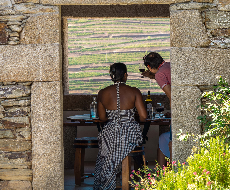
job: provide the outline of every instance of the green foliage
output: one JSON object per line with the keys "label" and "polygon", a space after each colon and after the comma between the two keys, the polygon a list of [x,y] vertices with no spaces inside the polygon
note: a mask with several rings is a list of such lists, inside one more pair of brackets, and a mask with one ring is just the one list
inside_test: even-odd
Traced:
{"label": "green foliage", "polygon": [[204,139],[208,139],[211,137],[218,136],[223,139],[225,140],[225,142],[230,144],[230,87],[228,83],[221,77],[219,79],[218,85],[213,87],[213,90],[208,92],[204,92],[201,98],[206,99],[205,103],[200,105],[202,112],[203,110],[203,115],[199,116],[198,118],[200,121],[204,126],[204,134],[200,137]]}
{"label": "green foliage", "polygon": [[109,75],[109,73],[105,73],[91,72],[81,72],[77,73],[69,73],[69,79],[73,79],[74,77],[74,79],[78,78],[93,77],[98,76],[102,76]]}
{"label": "green foliage", "polygon": [[[143,56],[146,54],[142,52],[134,52],[132,53],[116,53],[100,54],[96,54],[84,55],[76,57],[70,57],[68,58],[69,62],[69,65],[82,65],[96,63],[94,64],[107,63],[113,63],[118,61],[123,62],[141,61]],[[170,51],[158,51],[159,54],[165,59],[169,59],[170,55]]]}
{"label": "green foliage", "polygon": [[[157,165],[154,172],[147,167],[132,172],[131,177],[132,181],[130,182],[135,189],[146,189],[153,190],[151,189],[168,190],[184,190],[191,189],[195,190],[222,189],[228,189],[230,186],[230,149],[229,145],[224,143],[225,142],[218,137],[210,139],[210,144],[209,148],[203,146],[194,150],[193,154],[187,159],[187,164],[173,161],[171,166],[169,163],[166,167],[161,168]],[[134,176],[139,177],[140,181],[136,180]]]}

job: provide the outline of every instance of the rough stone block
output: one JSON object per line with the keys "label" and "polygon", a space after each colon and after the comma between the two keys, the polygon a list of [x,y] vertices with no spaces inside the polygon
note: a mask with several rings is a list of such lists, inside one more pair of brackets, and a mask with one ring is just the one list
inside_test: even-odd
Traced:
{"label": "rough stone block", "polygon": [[9,35],[6,29],[7,29],[7,25],[4,23],[0,23],[0,45],[3,44],[7,44],[8,43]]}
{"label": "rough stone block", "polygon": [[53,162],[53,164],[48,165],[45,167],[43,166],[42,161],[36,161],[38,162],[34,164],[34,161],[33,164],[33,189],[37,190],[40,189],[64,189],[64,168],[62,164]]}
{"label": "rough stone block", "polygon": [[225,11],[209,10],[207,11],[205,11],[205,22],[206,28],[211,29],[226,28],[230,28],[230,12]]}
{"label": "rough stone block", "polygon": [[31,4],[18,4],[14,5],[14,10],[17,12],[15,13],[31,14],[39,14],[53,12],[57,12],[55,13],[59,14],[59,7],[57,6],[45,6],[38,4],[33,4],[29,3]]}
{"label": "rough stone block", "polygon": [[2,119],[2,124],[5,129],[10,128],[15,128],[30,127],[30,121],[29,117],[25,116],[27,117],[6,117]]}
{"label": "rough stone block", "polygon": [[16,135],[18,140],[31,140],[32,133],[31,132],[31,128],[18,128],[20,129],[16,129]]}
{"label": "rough stone block", "polygon": [[224,28],[220,29],[214,29],[209,31],[211,35],[215,37],[218,36],[222,36],[226,37],[230,36],[230,28]]}
{"label": "rough stone block", "polygon": [[0,16],[13,15],[15,14],[15,12],[10,6],[9,8],[3,9],[0,10]]}
{"label": "rough stone block", "polygon": [[25,180],[32,181],[32,170],[30,169],[0,169],[0,179],[3,180]]}
{"label": "rough stone block", "polygon": [[4,108],[1,104],[0,106],[0,111],[1,113],[4,112]]}
{"label": "rough stone block", "polygon": [[11,108],[6,110],[5,113],[5,117],[16,117],[20,116],[24,117],[22,116],[27,116],[30,112],[30,108],[28,107],[21,107],[19,108]]}
{"label": "rough stone block", "polygon": [[46,44],[59,43],[60,36],[59,25],[60,25],[59,20],[59,14],[42,14],[44,15],[39,15],[31,16],[27,21],[23,30],[21,34],[21,39],[20,43],[23,44]]}
{"label": "rough stone block", "polygon": [[1,152],[0,155],[0,168],[5,169],[16,169],[14,168],[23,169],[31,169],[32,167],[32,160],[31,151],[26,151],[28,152]]}
{"label": "rough stone block", "polygon": [[39,0],[14,0],[15,4],[22,3],[39,3]]}
{"label": "rough stone block", "polygon": [[6,138],[14,138],[15,137],[12,131],[8,129],[0,129],[0,137],[1,139]]}
{"label": "rough stone block", "polygon": [[230,11],[230,1],[228,0],[218,0],[219,4],[218,5],[218,10],[225,11]]}
{"label": "rough stone block", "polygon": [[193,0],[194,2],[203,3],[213,3],[213,0]]}
{"label": "rough stone block", "polygon": [[20,97],[29,96],[30,94],[30,86],[24,86],[17,85],[13,86],[0,86],[0,99],[3,98],[16,98]]}
{"label": "rough stone block", "polygon": [[189,3],[179,3],[170,5],[170,11],[183,10],[193,10],[208,9],[215,8],[216,6],[215,4],[205,3],[191,2],[187,2]]}
{"label": "rough stone block", "polygon": [[32,147],[30,146],[32,145],[31,141],[18,140],[10,139],[0,139],[0,150],[3,151],[13,151],[17,152],[31,150]]}
{"label": "rough stone block", "polygon": [[210,41],[206,32],[205,26],[203,24],[201,16],[200,11],[196,10],[180,10],[176,11],[171,11],[170,14],[171,18],[170,21],[170,34],[171,46],[174,47],[201,47],[208,46],[210,42]]}
{"label": "rough stone block", "polygon": [[19,100],[15,99],[9,99],[1,101],[1,106],[5,107],[18,106],[27,106],[31,105],[31,101],[29,97],[28,99],[23,99]]}
{"label": "rough stone block", "polygon": [[14,21],[21,21],[27,18],[27,16],[21,15],[7,15],[5,16],[1,16],[0,19],[1,22]]}
{"label": "rough stone block", "polygon": [[200,109],[197,109],[197,107],[200,103],[200,100],[201,92],[199,88],[195,86],[187,86],[183,87],[179,86],[174,86],[173,84],[172,89],[171,103],[172,115],[172,137],[173,145],[172,149],[173,153],[173,160],[180,160],[180,162],[184,162],[191,152],[191,148],[195,145],[193,141],[191,140],[186,141],[188,142],[182,142],[177,139],[177,135],[180,131],[180,128],[185,135],[187,133],[196,135],[201,133],[201,127],[197,118],[201,113]]}
{"label": "rough stone block", "polygon": [[221,76],[227,79],[228,82],[230,82],[229,74],[230,72],[229,62],[230,58],[230,49],[225,49],[203,48],[193,48],[171,48],[171,70],[172,76],[171,74],[172,85],[176,86],[180,86],[193,85],[191,86],[200,85],[216,85],[218,80],[217,77]]}
{"label": "rough stone block", "polygon": [[63,175],[64,162],[63,161],[63,145],[62,112],[62,84],[61,82],[34,82],[32,85],[31,102],[32,120],[31,122],[33,130],[32,129],[33,157],[33,187],[36,189],[43,189],[47,188],[56,189],[60,189],[64,188]]}
{"label": "rough stone block", "polygon": [[20,82],[31,81],[60,81],[61,79],[60,53],[59,44],[42,44],[44,45],[38,44],[40,45],[26,45],[10,46],[8,45],[0,46],[0,81],[16,81]]}
{"label": "rough stone block", "polygon": [[30,181],[0,181],[0,189],[3,190],[10,190],[8,189],[13,190],[32,190],[32,185]]}
{"label": "rough stone block", "polygon": [[11,8],[12,6],[12,4],[10,0],[1,0],[0,3],[0,10],[8,8]]}

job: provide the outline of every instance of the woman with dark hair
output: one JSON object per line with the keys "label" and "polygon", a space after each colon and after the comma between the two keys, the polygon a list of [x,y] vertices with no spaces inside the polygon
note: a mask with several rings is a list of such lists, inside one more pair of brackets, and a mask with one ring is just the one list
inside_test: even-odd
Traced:
{"label": "woman with dark hair", "polygon": [[140,125],[134,120],[135,106],[139,114],[140,121],[144,122],[147,118],[147,114],[142,98],[141,92],[137,88],[129,86],[125,84],[127,80],[127,69],[125,64],[121,63],[115,63],[110,66],[110,75],[114,85],[109,86],[104,89],[100,90],[98,94],[98,114],[101,121],[106,122],[104,126],[102,131],[98,134],[99,146],[99,150],[96,163],[95,169],[94,186],[94,190],[112,190],[116,188],[116,174],[120,172],[122,160],[131,152],[134,148],[142,143],[142,134]]}
{"label": "woman with dark hair", "polygon": [[[170,62],[165,62],[161,56],[157,53],[155,52],[151,52],[143,58],[145,66],[149,69],[147,71],[141,74],[148,77],[152,79],[156,78],[155,79],[158,84],[165,93],[169,99],[170,101],[170,107],[171,105],[171,71]],[[166,161],[165,157],[171,158],[172,150],[172,141],[171,126],[170,128],[170,132],[163,133],[159,138],[158,158],[158,162],[161,167],[163,167],[163,165],[166,165],[167,159]]]}

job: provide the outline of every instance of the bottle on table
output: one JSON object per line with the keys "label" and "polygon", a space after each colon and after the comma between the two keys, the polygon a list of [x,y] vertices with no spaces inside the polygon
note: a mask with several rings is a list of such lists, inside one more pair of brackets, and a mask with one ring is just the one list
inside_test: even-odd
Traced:
{"label": "bottle on table", "polygon": [[150,91],[148,91],[148,94],[146,99],[145,102],[147,113],[147,119],[152,119],[152,100],[150,96]]}
{"label": "bottle on table", "polygon": [[95,119],[98,118],[97,110],[97,106],[96,97],[93,97],[93,101],[90,105],[90,117],[91,119]]}

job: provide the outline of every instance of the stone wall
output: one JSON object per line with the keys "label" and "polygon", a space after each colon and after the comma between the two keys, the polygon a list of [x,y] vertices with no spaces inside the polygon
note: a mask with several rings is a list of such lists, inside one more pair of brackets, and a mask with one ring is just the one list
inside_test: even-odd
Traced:
{"label": "stone wall", "polygon": [[199,0],[191,2],[174,4],[170,5],[171,43],[172,91],[172,122],[173,144],[173,159],[176,160],[185,161],[190,152],[194,142],[190,141],[186,142],[179,142],[176,135],[181,128],[185,133],[201,134],[201,129],[197,117],[201,114],[200,110],[195,107],[200,104],[199,96],[200,97],[204,88],[206,89],[213,85],[217,84],[217,77],[221,76],[230,81],[229,72],[230,74],[230,6],[229,8],[230,2],[224,1],[208,0],[206,1]]}
{"label": "stone wall", "polygon": [[24,83],[8,82],[1,82],[0,85],[0,124],[0,179],[4,181],[0,181],[0,189],[16,189],[27,190],[32,189],[32,157],[31,124],[31,82]]}
{"label": "stone wall", "polygon": [[0,148],[1,152],[0,161],[0,189],[64,189],[64,176],[62,120],[63,116],[62,99],[62,74],[61,59],[60,6],[41,5],[40,0],[0,0],[0,82],[2,82],[0,89],[0,96],[1,100],[0,111],[1,124],[0,129]]}

